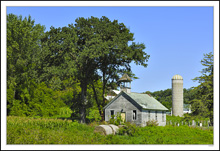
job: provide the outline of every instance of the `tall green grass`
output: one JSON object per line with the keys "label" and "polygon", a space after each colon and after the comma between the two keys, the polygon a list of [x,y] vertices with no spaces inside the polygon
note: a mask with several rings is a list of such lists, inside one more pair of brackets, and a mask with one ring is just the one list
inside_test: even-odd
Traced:
{"label": "tall green grass", "polygon": [[192,125],[192,121],[195,120],[193,121],[197,123],[197,127],[199,123],[202,123],[203,128],[204,127],[208,127],[208,124],[209,118],[198,117],[185,114],[184,113],[184,117],[174,116],[167,115],[166,118],[166,124],[169,125],[177,125],[178,122],[180,126],[181,125]]}
{"label": "tall green grass", "polygon": [[98,133],[94,133],[94,129],[96,124],[81,124],[68,120],[40,118],[21,117],[7,116],[7,144],[213,144],[213,129],[203,130],[199,128],[184,126],[175,127],[171,126],[159,127],[161,126],[145,127],[136,127],[135,135],[112,135],[104,136]]}

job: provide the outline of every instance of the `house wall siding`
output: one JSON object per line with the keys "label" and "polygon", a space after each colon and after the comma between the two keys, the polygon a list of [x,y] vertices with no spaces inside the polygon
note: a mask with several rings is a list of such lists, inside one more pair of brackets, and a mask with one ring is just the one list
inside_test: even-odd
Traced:
{"label": "house wall siding", "polygon": [[[150,120],[155,120],[156,120],[156,111],[154,110],[148,110],[142,109],[142,126],[146,126],[146,122]],[[157,117],[157,121],[159,125],[157,126],[165,126],[166,124],[166,114],[165,110],[163,114],[163,112],[164,111],[157,111]],[[150,111],[150,119],[149,118],[149,112],[147,111]],[[163,116],[164,115],[164,119],[163,121]]]}
{"label": "house wall siding", "polygon": [[[142,122],[142,113],[140,109],[136,106],[134,101],[127,96],[123,94],[121,95],[105,109],[105,121],[109,121],[111,117],[111,110],[114,110],[114,115],[117,115],[117,113],[125,112],[126,114],[126,121],[129,122],[134,123],[138,125],[140,125]],[[133,110],[136,110],[136,120],[133,120]]]}

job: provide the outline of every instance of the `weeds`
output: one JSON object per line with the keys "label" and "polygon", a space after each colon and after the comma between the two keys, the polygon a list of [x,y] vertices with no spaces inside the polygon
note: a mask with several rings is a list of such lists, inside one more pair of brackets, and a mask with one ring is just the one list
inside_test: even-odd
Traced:
{"label": "weeds", "polygon": [[125,124],[125,125],[119,128],[119,130],[118,134],[121,135],[138,136],[136,135],[140,134],[137,132],[139,132],[139,128],[134,124],[132,124],[128,122],[126,123]]}
{"label": "weeds", "polygon": [[121,116],[118,112],[117,115],[112,115],[109,121],[110,124],[118,125],[122,124],[120,125],[124,124],[124,121],[123,121]]}
{"label": "weeds", "polygon": [[98,122],[93,125],[81,124],[75,121],[67,120],[55,119],[41,118],[21,117],[17,117],[7,116],[7,144],[213,144],[213,129],[209,128],[204,130],[200,128],[195,127],[183,126],[176,127],[170,126],[154,126],[138,127],[130,123],[126,123],[123,127],[119,129],[119,135],[110,135],[104,136],[97,133],[94,133],[94,129],[97,124],[102,124]]}
{"label": "weeds", "polygon": [[150,127],[154,126],[158,126],[160,124],[155,120],[150,120],[146,122],[147,127],[148,126],[152,126]]}

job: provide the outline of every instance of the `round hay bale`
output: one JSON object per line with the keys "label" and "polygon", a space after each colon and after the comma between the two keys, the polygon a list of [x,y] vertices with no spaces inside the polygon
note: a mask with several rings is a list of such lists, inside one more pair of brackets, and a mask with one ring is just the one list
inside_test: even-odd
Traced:
{"label": "round hay bale", "polygon": [[114,134],[113,129],[108,125],[98,125],[100,126],[96,126],[94,130],[94,132],[97,132],[103,135],[105,135]]}
{"label": "round hay bale", "polygon": [[115,125],[112,124],[108,125],[112,128],[113,132],[113,134],[114,134],[118,133],[119,127]]}

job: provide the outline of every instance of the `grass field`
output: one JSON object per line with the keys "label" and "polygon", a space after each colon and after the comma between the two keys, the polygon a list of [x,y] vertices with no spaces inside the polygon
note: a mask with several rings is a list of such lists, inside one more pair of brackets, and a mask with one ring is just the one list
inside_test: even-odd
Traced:
{"label": "grass field", "polygon": [[159,127],[161,126],[153,127],[137,127],[135,132],[133,136],[125,135],[110,135],[104,136],[98,133],[94,133],[94,129],[97,123],[88,124],[80,124],[76,122],[73,122],[70,120],[39,118],[38,118],[7,116],[7,144],[213,144],[213,128],[204,129],[185,126],[174,127],[172,126]]}

